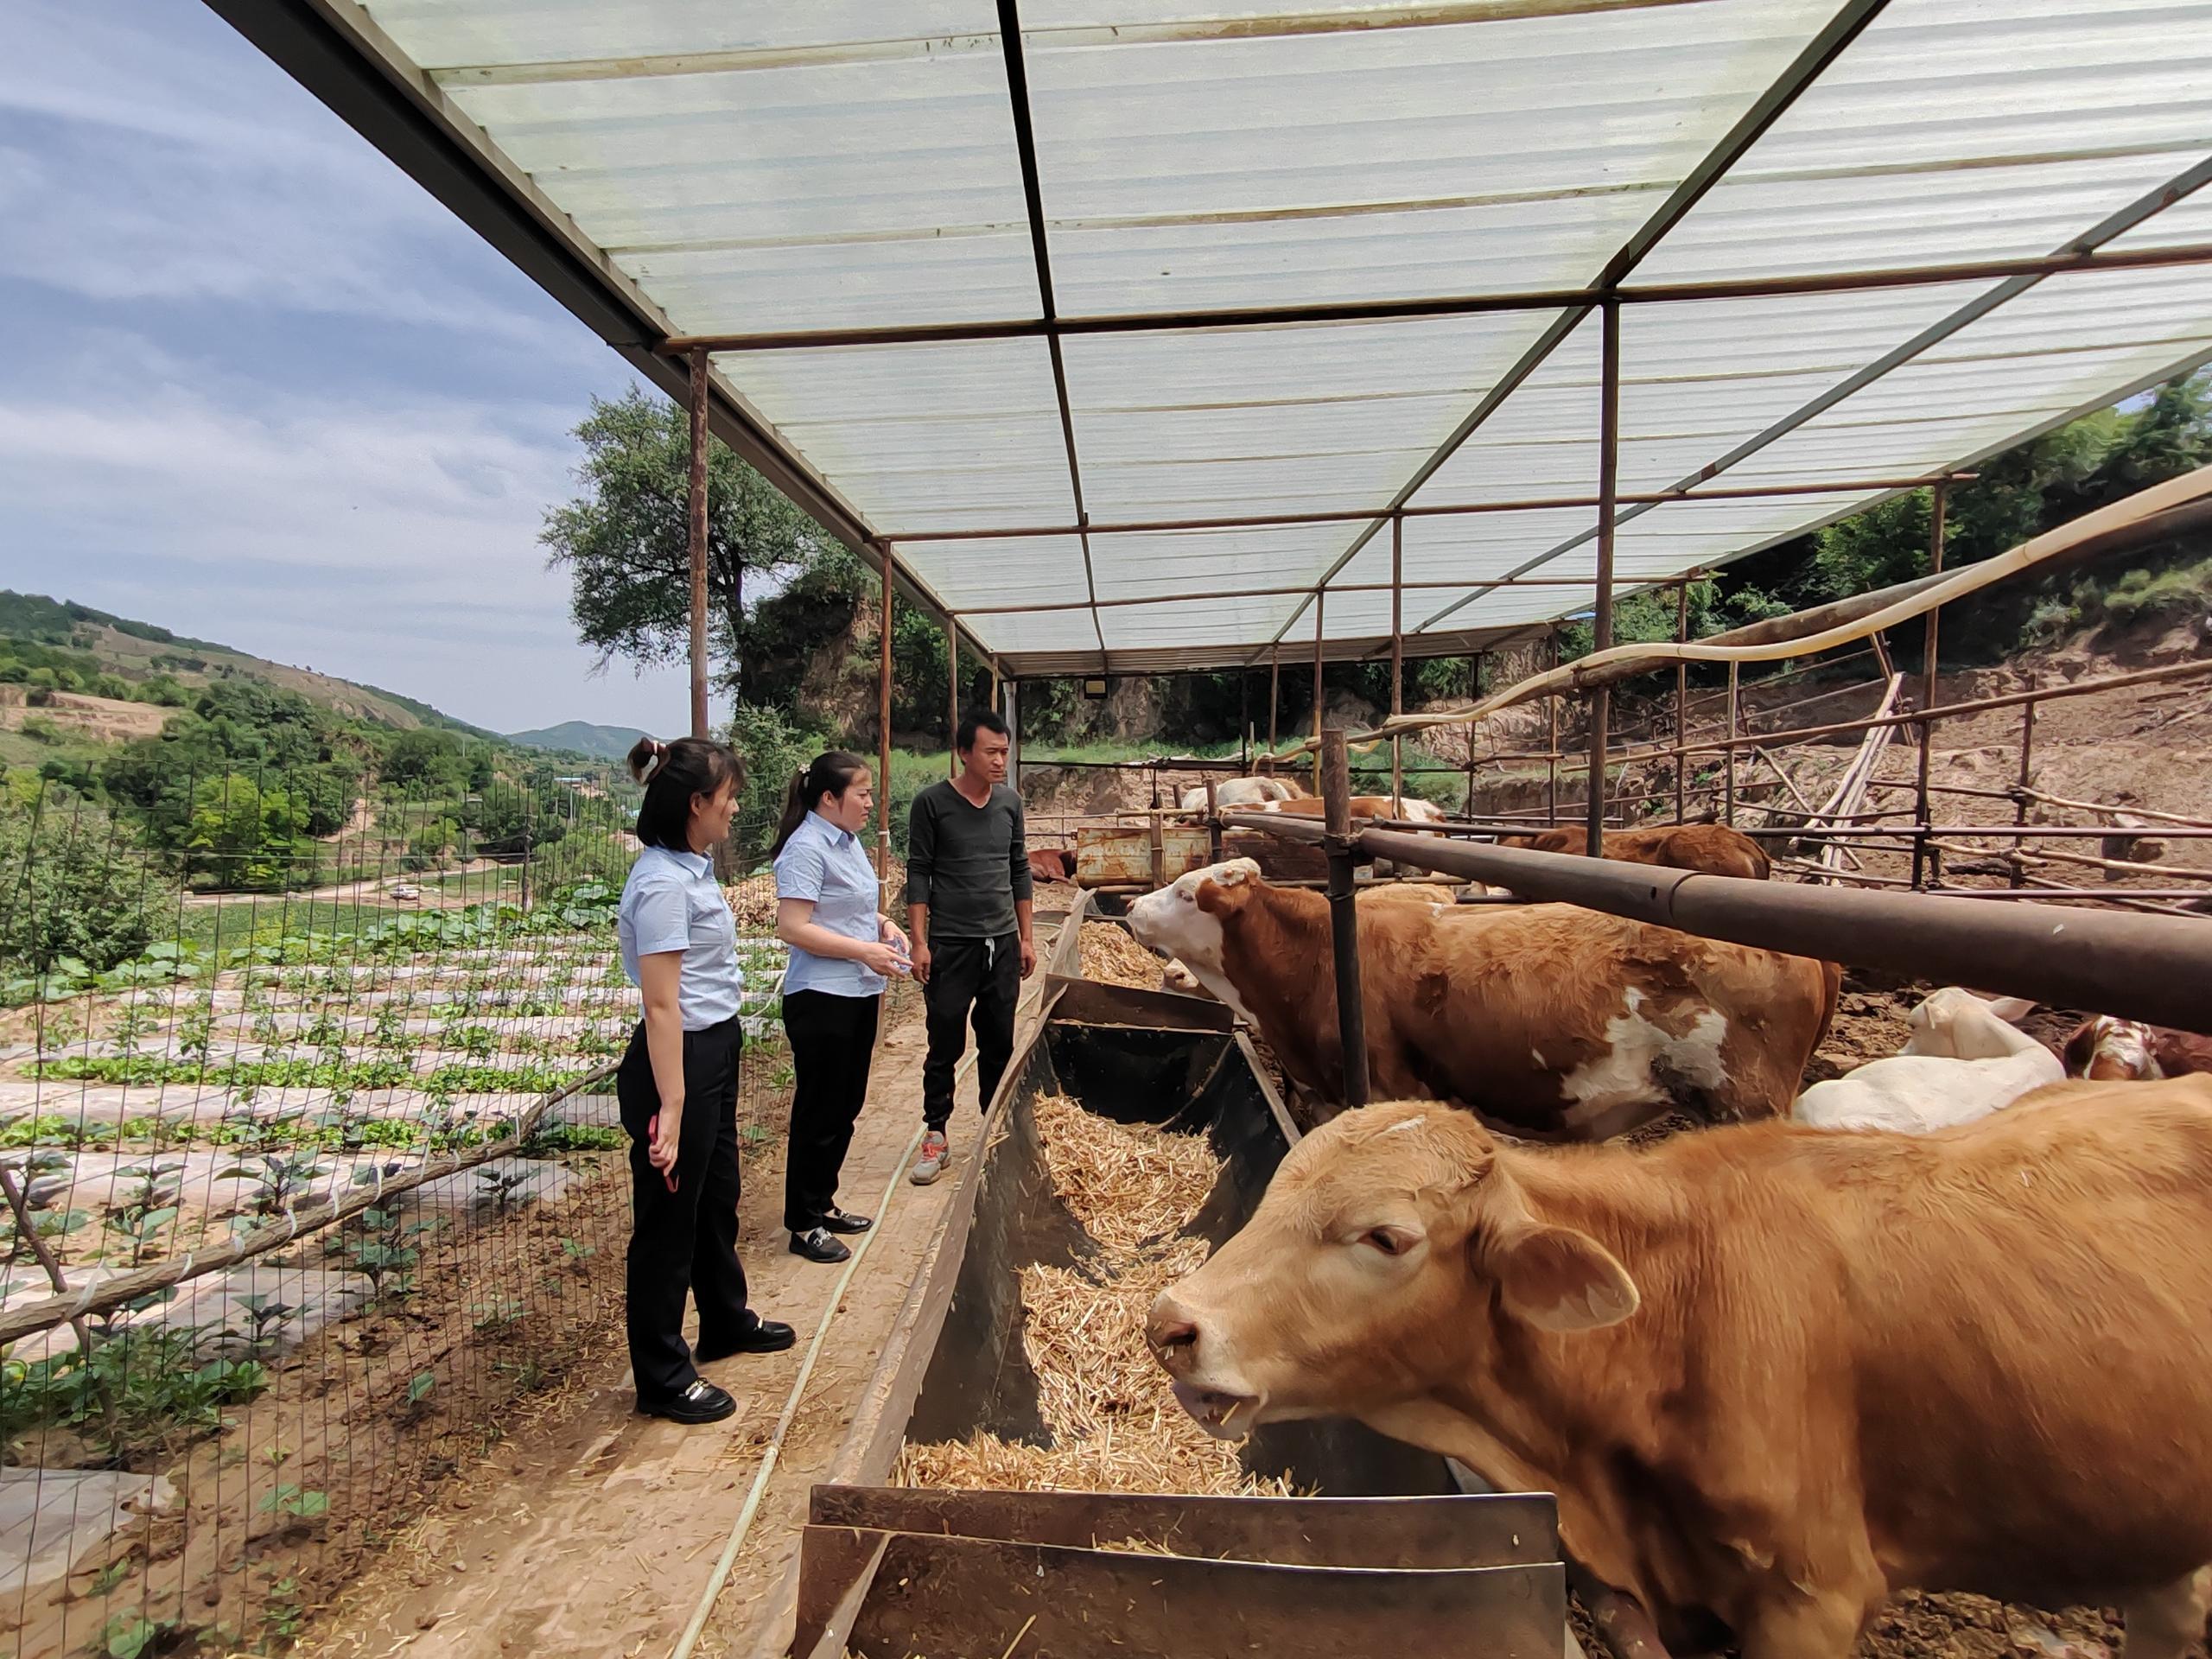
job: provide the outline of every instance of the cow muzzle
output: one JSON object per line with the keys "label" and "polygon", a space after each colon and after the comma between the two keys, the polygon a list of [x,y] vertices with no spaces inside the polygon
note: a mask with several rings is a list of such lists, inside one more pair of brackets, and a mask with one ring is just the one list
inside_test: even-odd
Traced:
{"label": "cow muzzle", "polygon": [[1146,1339],[1154,1357],[1171,1376],[1173,1396],[1194,1421],[1216,1439],[1240,1440],[1255,1426],[1262,1403],[1261,1396],[1222,1384],[1224,1379],[1208,1375],[1208,1367],[1199,1353],[1200,1331],[1198,1324],[1165,1292],[1155,1302],[1147,1324]]}

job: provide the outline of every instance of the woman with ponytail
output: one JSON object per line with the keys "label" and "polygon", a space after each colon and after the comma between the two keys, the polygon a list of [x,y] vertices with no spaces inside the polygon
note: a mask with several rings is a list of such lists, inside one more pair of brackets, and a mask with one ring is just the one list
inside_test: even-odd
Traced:
{"label": "woman with ponytail", "polygon": [[[643,848],[622,892],[617,925],[624,969],[643,994],[644,1013],[617,1074],[620,1120],[631,1137],[634,1229],[627,1255],[626,1330],[639,1410],[685,1424],[709,1423],[734,1414],[734,1397],[700,1376],[696,1366],[740,1353],[772,1353],[794,1344],[791,1325],[762,1319],[747,1306],[747,1279],[736,1253],[740,1172],[735,1116],[743,982],[735,957],[734,919],[714,874],[709,850],[727,836],[745,772],[734,750],[696,737],[666,742],[642,737],[628,757],[632,775],[646,788],[635,830]],[[697,1345],[688,1347],[682,1332],[687,1294],[697,1304]]]}
{"label": "woman with ponytail", "polygon": [[830,750],[791,778],[773,853],[779,898],[777,934],[791,949],[784,984],[783,1016],[793,1057],[795,1084],[789,1135],[785,1215],[791,1253],[824,1264],[845,1261],[851,1252],[837,1237],[868,1230],[873,1218],[843,1211],[835,1203],[839,1176],[867,1091],[881,996],[889,976],[910,971],[908,938],[877,906],[877,879],[860,838],[873,809],[872,781],[866,762],[851,753]]}

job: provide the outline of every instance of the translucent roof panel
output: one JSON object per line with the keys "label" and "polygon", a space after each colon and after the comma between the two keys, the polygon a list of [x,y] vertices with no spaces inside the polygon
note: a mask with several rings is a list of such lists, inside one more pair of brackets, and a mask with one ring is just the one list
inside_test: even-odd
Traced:
{"label": "translucent roof panel", "polygon": [[1086,502],[1094,518],[1111,521],[1362,508],[1386,501],[1542,330],[1543,314],[1513,313],[1409,321],[1071,338],[1063,346]]}
{"label": "translucent roof panel", "polygon": [[1781,117],[1644,263],[1637,279],[1657,281],[1800,273],[1876,264],[1904,265],[2047,253],[2202,157],[2212,125],[2212,17],[2196,0],[2007,0],[1998,5],[1961,5],[1958,0],[1892,0],[1851,46]]}
{"label": "translucent roof panel", "polygon": [[714,367],[830,486],[885,531],[1061,526],[1074,523],[1073,497],[1047,346],[1040,340],[1016,340],[940,345],[862,346],[718,356]]}
{"label": "translucent roof panel", "polygon": [[[1563,314],[1501,302],[1457,315],[1228,326],[1207,310],[1575,292],[1623,268],[1627,284],[1792,278],[2045,254],[2092,238],[2115,250],[2212,241],[2212,0],[1893,0],[1802,86],[1794,73],[1842,0],[1282,0],[1264,9],[1187,0],[1023,0],[1023,107],[991,0],[739,6],[719,0],[368,0],[367,5],[278,8],[254,38],[624,351],[666,339],[863,331],[860,340],[716,352],[725,431],[855,540],[1011,529],[1027,537],[909,543],[899,551],[915,591],[943,609],[1115,603],[971,617],[1011,673],[1236,664],[1313,628],[1313,582],[1370,588],[1330,600],[1325,652],[1357,657],[1388,629],[1391,504],[1511,503],[1593,496],[1599,470],[1599,325],[1593,312],[1541,356]],[[1952,468],[2212,355],[2212,264],[1661,304],[1624,301],[1618,484],[1631,497],[1696,480],[1799,491],[1769,499],[1624,504],[1616,574],[1630,586],[1716,564],[1872,499],[1867,486]],[[1491,639],[1589,605],[1593,511],[1522,507],[1405,524],[1406,617],[1425,651]],[[1137,534],[1074,533],[1080,510],[1090,524],[1322,512],[1327,523]],[[334,31],[359,96],[338,96],[325,47]],[[1649,248],[1639,234],[1673,200],[1686,211]],[[1781,113],[1748,143],[1731,135],[1773,101]]]}
{"label": "translucent roof panel", "polygon": [[[905,543],[900,561],[957,613],[983,606],[996,610],[1014,604],[1088,604],[1090,594],[1080,537],[1063,535]],[[992,644],[993,616],[963,617],[964,624],[987,645]]]}
{"label": "translucent roof panel", "polygon": [[1417,505],[1448,505],[1593,494],[1599,485],[1601,324],[1593,312],[1577,325],[1452,454],[1413,498]]}
{"label": "translucent roof panel", "polygon": [[1712,0],[1693,7],[1575,8],[1545,16],[1516,8],[1387,4],[1326,16],[1265,16],[1217,8],[1048,0],[1022,9],[1045,210],[1058,295],[1070,313],[1467,292],[1493,286],[1573,285],[1588,279],[1788,64],[1834,10],[1834,0]]}
{"label": "translucent roof panel", "polygon": [[1317,580],[1341,552],[1353,527],[1332,523],[1315,525],[1130,534],[1094,534],[1091,540],[1101,599],[1203,595],[1256,588],[1298,585]]}

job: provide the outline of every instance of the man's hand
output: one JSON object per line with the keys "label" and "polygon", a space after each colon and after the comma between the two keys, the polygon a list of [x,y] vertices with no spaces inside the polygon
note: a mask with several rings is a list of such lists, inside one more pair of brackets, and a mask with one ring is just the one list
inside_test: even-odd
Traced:
{"label": "man's hand", "polygon": [[1038,957],[1035,945],[1032,938],[1024,935],[1019,941],[1021,977],[1026,980],[1033,976],[1037,965]]}
{"label": "man's hand", "polygon": [[912,948],[910,959],[912,975],[917,982],[926,984],[930,978],[931,961],[931,950],[926,944],[916,944]]}

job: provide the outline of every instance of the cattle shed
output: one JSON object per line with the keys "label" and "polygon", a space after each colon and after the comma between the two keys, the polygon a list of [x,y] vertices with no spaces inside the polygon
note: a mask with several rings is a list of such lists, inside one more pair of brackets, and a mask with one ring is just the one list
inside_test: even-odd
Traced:
{"label": "cattle shed", "polygon": [[[2029,820],[2034,709],[2079,685],[1943,705],[1934,671],[1941,607],[2001,581],[2206,521],[2212,474],[2178,477],[1981,566],[1944,571],[1946,493],[2003,450],[2212,362],[2212,10],[2193,0],[1457,0],[1213,7],[1164,0],[855,0],[750,7],[665,0],[208,0],[209,5],[691,414],[692,726],[706,729],[706,451],[721,438],[880,574],[883,607],[915,607],[942,625],[952,664],[983,668],[1017,731],[1024,680],[1227,671],[1268,677],[1388,658],[1392,717],[1363,732],[1270,741],[1274,765],[1313,764],[1330,810],[1308,821],[1239,817],[1229,827],[1319,846],[1334,906],[1338,987],[1357,986],[1354,865],[1381,857],[1740,942],[1893,970],[1938,960],[1965,982],[2202,1027],[2212,926],[2187,906],[2205,891],[2069,886],[2065,868],[2138,872],[2124,849],[2060,868]],[[1435,724],[1402,709],[1405,661],[1503,650],[1588,618],[1597,652],[1450,718],[1549,699],[1548,823],[1559,818],[1563,768],[1591,841],[1650,804],[1611,780],[1629,765],[1671,765],[1674,820],[1688,812],[1688,767],[1723,760],[1712,810],[1733,823],[1741,771],[1789,736],[1860,738],[1864,774],[1770,835],[1796,883],[1637,870],[1480,844],[1511,823],[1353,821],[1345,754]],[[1933,496],[1929,578],[1696,645],[1616,649],[1613,609],[1916,490]],[[2022,709],[2018,810],[2003,888],[1935,894],[1973,830],[1944,823],[1926,759],[1931,727],[1995,706]],[[1857,640],[1881,670],[1872,711],[1754,735],[1738,718],[1737,671]],[[814,1533],[874,1503],[872,1544],[804,1605],[831,1654],[888,1560],[930,1567],[907,1499],[821,1500]],[[968,1542],[1017,1589],[1050,1507],[1013,1505]],[[802,1399],[804,1372],[678,1653],[696,1650]],[[1881,745],[1901,734],[1922,756],[1902,823],[1863,809]],[[1615,684],[1671,673],[1672,719],[1625,743],[1611,722]],[[1693,733],[1686,669],[1728,664],[1725,726]],[[1895,672],[1878,636],[1906,620],[1925,632],[1925,675]],[[904,1340],[943,1326],[950,1279],[917,1282]],[[1586,1583],[1605,1637],[1630,1656],[1657,1641]],[[1852,851],[1879,837],[1912,860],[1887,892]],[[1127,1574],[1069,1559],[1067,1580],[1116,1594]],[[1557,710],[1582,698],[1584,741],[1569,755]],[[1167,1016],[1122,1007],[1096,1023],[1128,1031]],[[879,673],[888,776],[891,627]],[[1223,1032],[1176,1038],[1230,1066]],[[1344,1052],[1365,1052],[1344,995]],[[2202,659],[2147,671],[2193,683]]]}

